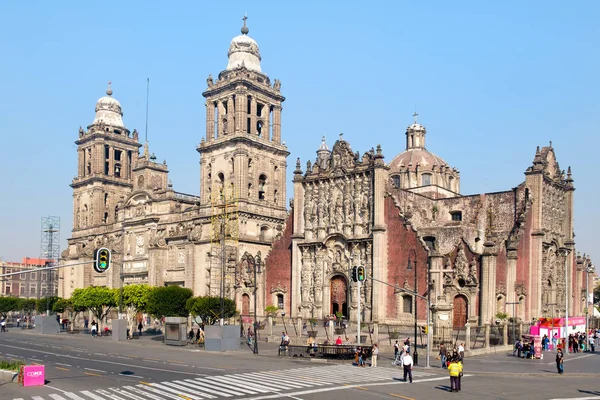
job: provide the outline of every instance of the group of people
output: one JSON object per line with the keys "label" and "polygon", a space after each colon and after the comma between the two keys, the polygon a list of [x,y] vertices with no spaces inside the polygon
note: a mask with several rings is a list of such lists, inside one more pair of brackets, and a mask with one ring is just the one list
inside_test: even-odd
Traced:
{"label": "group of people", "polygon": [[530,342],[519,339],[516,341],[513,350],[513,358],[515,355],[519,358],[532,359],[535,357],[534,342],[533,337]]}
{"label": "group of people", "polygon": [[450,364],[452,360],[457,360],[462,364],[464,360],[464,356],[465,350],[464,343],[460,343],[458,346],[454,345],[451,351],[444,346],[444,344],[440,344],[440,348],[438,354],[442,369],[448,369]]}
{"label": "group of people", "polygon": [[195,331],[193,327],[192,327],[188,333],[188,343],[193,344],[203,344],[205,340],[204,325],[203,323],[202,326],[198,327]]}

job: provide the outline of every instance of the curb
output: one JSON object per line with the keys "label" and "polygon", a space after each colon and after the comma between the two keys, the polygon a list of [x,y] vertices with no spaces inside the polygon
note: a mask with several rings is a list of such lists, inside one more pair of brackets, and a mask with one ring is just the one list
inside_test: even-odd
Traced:
{"label": "curb", "polygon": [[15,383],[15,381],[18,376],[18,372],[5,370],[0,370],[0,381],[5,382],[11,383]]}

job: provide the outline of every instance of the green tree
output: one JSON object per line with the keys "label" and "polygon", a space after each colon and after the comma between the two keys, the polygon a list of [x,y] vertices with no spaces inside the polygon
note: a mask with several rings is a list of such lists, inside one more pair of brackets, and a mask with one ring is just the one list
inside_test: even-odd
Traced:
{"label": "green tree", "polygon": [[78,314],[87,310],[85,307],[74,307],[73,303],[72,303],[71,299],[66,299],[60,298],[53,304],[53,312],[63,314],[68,313],[70,321],[72,321],[71,326],[72,331],[74,327],[74,322]]}
{"label": "green tree", "polygon": [[54,306],[54,304],[61,298],[54,296],[49,296],[51,297],[46,297],[38,299],[36,302],[36,309],[39,314],[47,313],[45,312],[48,310],[53,310]]}
{"label": "green tree", "polygon": [[[149,293],[151,289],[148,285],[142,284],[137,284],[133,285],[128,285],[123,287],[122,296],[123,307],[126,314],[126,319],[128,322],[130,332],[134,332],[136,328],[136,318],[138,312],[145,312]],[[117,288],[115,295],[115,300],[118,305],[121,301],[121,290]]]}
{"label": "green tree", "polygon": [[2,296],[1,298],[0,296],[0,314],[4,315],[9,312],[18,310],[20,307],[21,303],[19,298],[11,297],[6,297]]}
{"label": "green tree", "polygon": [[71,300],[73,307],[80,309],[89,309],[97,319],[100,325],[99,328],[102,328],[102,322],[104,319],[116,304],[115,297],[115,289],[112,289],[104,287],[96,287],[93,286],[82,289],[75,289],[72,295]]}
{"label": "green tree", "polygon": [[32,315],[31,314],[36,308],[37,303],[35,299],[22,299],[20,306],[24,313],[28,315]]}
{"label": "green tree", "polygon": [[273,305],[270,305],[266,307],[265,310],[266,315],[275,318],[278,312],[279,312],[279,308],[278,307]]}
{"label": "green tree", "polygon": [[186,302],[193,294],[190,289],[177,286],[167,286],[165,287],[155,287],[150,289],[147,296],[145,308],[146,312],[156,317],[171,316],[187,317],[189,313],[186,307]]}
{"label": "green tree", "polygon": [[[212,325],[213,323],[221,318],[221,297],[203,296],[188,299],[187,306],[190,312],[194,316],[200,316],[205,324]],[[236,315],[236,306],[233,300],[226,298],[224,299],[224,310],[222,318],[227,319]]]}

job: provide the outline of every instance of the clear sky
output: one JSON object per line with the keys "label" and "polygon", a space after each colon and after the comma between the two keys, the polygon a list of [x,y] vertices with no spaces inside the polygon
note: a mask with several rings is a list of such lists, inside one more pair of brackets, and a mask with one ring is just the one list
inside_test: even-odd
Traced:
{"label": "clear sky", "polygon": [[[552,142],[562,169],[572,166],[575,183],[575,238],[578,250],[598,257],[599,185],[597,165],[600,118],[600,23],[600,1],[443,1],[417,2],[392,1],[212,2],[106,1],[98,2],[4,1],[0,3],[0,132],[1,138],[0,257],[9,262],[40,255],[41,216],[61,216],[61,250],[72,228],[72,191],[69,185],[77,171],[76,144],[79,127],[93,122],[95,102],[105,93],[108,80],[123,108],[125,125],[144,133],[146,78],[150,77],[150,103],[149,134],[150,151],[167,161],[175,191],[199,194],[199,156],[195,149],[204,134],[205,120],[204,91],[208,74],[215,76],[226,67],[229,41],[239,33],[245,11],[251,35],[260,45],[263,72],[281,80],[285,98],[281,133],[290,150],[287,173],[290,182],[296,158],[313,160],[323,134],[331,147],[340,132],[361,153],[381,143],[387,162],[404,150],[404,133],[416,109],[428,130],[426,147],[460,170],[462,194],[508,190],[520,184],[537,148]],[[286,197],[292,197],[291,182]]]}

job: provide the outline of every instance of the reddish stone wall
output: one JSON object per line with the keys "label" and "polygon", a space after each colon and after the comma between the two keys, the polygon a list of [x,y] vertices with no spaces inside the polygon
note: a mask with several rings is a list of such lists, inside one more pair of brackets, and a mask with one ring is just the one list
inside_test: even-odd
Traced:
{"label": "reddish stone wall", "polygon": [[278,306],[274,302],[271,293],[271,289],[278,286],[287,288],[287,293],[284,294],[284,298],[285,310],[288,315],[291,315],[291,297],[292,283],[291,279],[292,273],[292,251],[291,246],[292,242],[291,238],[293,230],[293,209],[291,209],[286,221],[282,235],[274,241],[270,252],[265,259],[266,273],[267,273],[266,280],[265,294],[266,298],[266,306],[273,305]]}
{"label": "reddish stone wall", "polygon": [[[515,288],[520,284],[524,284],[524,286],[528,291],[530,280],[529,268],[531,251],[531,242],[532,224],[533,214],[531,210],[527,213],[526,220],[523,234],[518,244],[517,257],[516,277]],[[525,307],[526,312],[525,319],[526,321],[530,319],[528,307]],[[518,294],[514,300],[518,301]]]}
{"label": "reddish stone wall", "polygon": [[[387,231],[388,275],[385,280],[390,283],[402,286],[406,278],[410,288],[414,288],[414,270],[407,270],[409,256],[414,261],[415,250],[417,257],[417,275],[418,293],[426,297],[427,289],[427,253],[418,239],[417,234],[412,229],[405,226],[391,197],[385,198],[385,205],[384,212]],[[394,291],[394,287],[387,287],[386,291],[387,305],[386,311],[389,318],[396,318],[397,312]],[[417,303],[418,319],[425,320],[427,307],[426,301],[418,299]]]}

